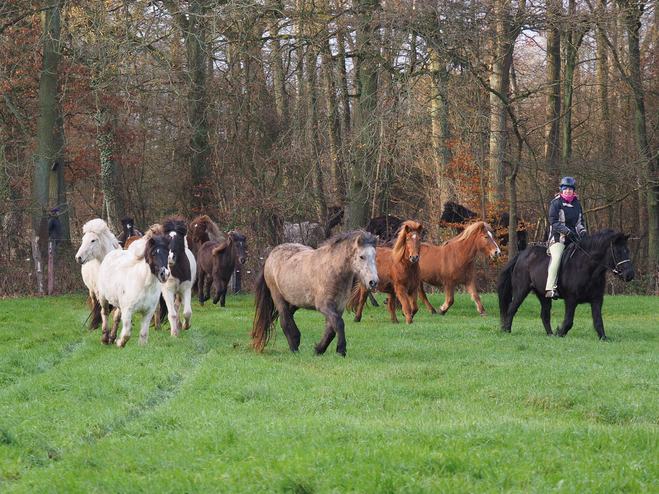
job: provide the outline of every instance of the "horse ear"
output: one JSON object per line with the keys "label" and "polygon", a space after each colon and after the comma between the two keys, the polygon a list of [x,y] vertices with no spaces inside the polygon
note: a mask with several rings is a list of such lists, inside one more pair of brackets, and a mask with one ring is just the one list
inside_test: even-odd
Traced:
{"label": "horse ear", "polygon": [[424,227],[420,224],[419,224],[417,229],[419,233],[419,235],[422,235],[424,231]]}
{"label": "horse ear", "polygon": [[357,235],[356,239],[355,240],[357,246],[360,246],[364,244],[364,236],[362,235]]}

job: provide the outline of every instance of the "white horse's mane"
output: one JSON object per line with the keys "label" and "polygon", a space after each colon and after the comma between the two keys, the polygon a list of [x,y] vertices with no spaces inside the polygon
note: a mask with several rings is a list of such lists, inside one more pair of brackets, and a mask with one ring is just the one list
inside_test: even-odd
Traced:
{"label": "white horse's mane", "polygon": [[121,247],[116,238],[112,233],[104,220],[100,218],[89,220],[83,227],[83,234],[92,232],[98,235],[102,242],[106,252],[116,249],[120,249]]}

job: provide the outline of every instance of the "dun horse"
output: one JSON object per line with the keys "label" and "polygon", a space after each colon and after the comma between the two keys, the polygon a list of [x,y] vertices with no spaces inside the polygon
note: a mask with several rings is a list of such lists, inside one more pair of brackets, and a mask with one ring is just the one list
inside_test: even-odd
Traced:
{"label": "dun horse", "polygon": [[216,295],[212,303],[217,304],[220,300],[221,307],[225,307],[225,299],[229,281],[235,269],[236,262],[245,263],[247,259],[246,250],[246,236],[236,232],[231,232],[223,242],[219,243],[210,241],[203,243],[199,249],[197,257],[199,272],[198,280],[199,302],[202,307],[210,297],[210,288],[212,282],[216,289]]}
{"label": "dun horse", "polygon": [[92,309],[90,325],[89,329],[97,329],[101,323],[100,307],[97,303],[98,299],[97,294],[98,274],[101,263],[108,253],[121,248],[119,243],[115,237],[110,231],[105,221],[99,218],[88,221],[83,227],[83,234],[82,243],[76,254],[76,262],[82,265],[81,270],[83,280],[89,291],[89,304]]}
{"label": "dun horse", "polygon": [[[618,275],[627,283],[634,278],[634,270],[630,260],[627,243],[628,237],[609,228],[569,245],[562,254],[558,283],[559,296],[565,300],[565,316],[562,326],[557,329],[556,335],[564,337],[572,327],[576,308],[579,304],[590,303],[594,327],[600,339],[606,340],[602,317],[602,308],[606,282],[606,272],[609,270]],[[545,285],[547,277],[549,257],[544,246],[533,246],[516,255],[500,273],[497,284],[502,331],[510,332],[513,318],[528,294],[534,292],[541,304],[541,318],[547,335],[552,335],[551,322],[552,299],[545,297]]]}
{"label": "dun horse", "polygon": [[[467,227],[461,234],[439,246],[435,246],[424,243],[421,246],[420,263],[421,277],[422,281],[437,287],[443,286],[445,293],[445,301],[438,314],[444,315],[454,302],[454,293],[457,286],[465,285],[481,316],[487,316],[475,285],[475,258],[478,252],[494,259],[500,254],[500,250],[493,237],[491,229],[487,223],[480,221]],[[421,284],[419,295],[422,301],[432,314],[438,313],[429,302]]]}
{"label": "dun horse", "polygon": [[371,288],[377,286],[379,281],[375,261],[375,237],[364,230],[337,235],[324,242],[317,250],[300,244],[285,244],[275,247],[266,260],[264,268],[256,283],[255,292],[255,317],[251,335],[254,349],[261,353],[276,330],[276,320],[280,318],[281,327],[287,339],[291,351],[298,352],[300,343],[300,332],[294,320],[294,314],[300,308],[320,311],[326,320],[324,336],[315,347],[316,354],[323,354],[337,335],[337,353],[346,356],[346,343],[343,316],[346,302],[349,298],[354,276],[358,278],[360,283]]}
{"label": "dun horse", "polygon": [[[398,299],[400,301],[407,323],[411,325],[414,316],[418,310],[417,293],[421,285],[419,262],[421,241],[423,228],[419,223],[412,221],[407,221],[400,227],[394,248],[382,247],[376,247],[376,261],[378,276],[380,280],[378,291],[389,294],[388,301],[388,307],[393,323],[399,323],[395,312]],[[370,287],[358,284],[354,289],[348,305],[348,310],[357,309],[354,321],[359,322],[362,316],[363,307],[369,294]]]}
{"label": "dun horse", "polygon": [[[114,343],[120,317],[123,326],[120,339],[116,342],[118,347],[123,347],[131,336],[132,316],[137,313],[142,314],[139,344],[147,344],[149,325],[161,295],[161,282],[165,282],[169,276],[168,261],[168,243],[165,237],[154,235],[146,241],[144,250],[137,254],[132,250],[115,250],[107,255],[99,268],[98,294],[103,324],[102,344]],[[112,333],[109,329],[109,307],[111,303],[115,307]]]}

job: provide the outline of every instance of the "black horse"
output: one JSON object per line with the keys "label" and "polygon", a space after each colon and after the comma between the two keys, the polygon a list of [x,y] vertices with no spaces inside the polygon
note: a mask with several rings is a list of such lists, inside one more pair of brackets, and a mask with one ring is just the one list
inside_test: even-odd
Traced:
{"label": "black horse", "polygon": [[[565,316],[562,326],[557,329],[557,336],[565,336],[572,327],[576,306],[583,303],[590,303],[594,326],[600,339],[606,340],[601,313],[606,280],[606,272],[610,270],[629,283],[634,277],[634,270],[629,257],[629,250],[627,244],[628,236],[610,229],[605,229],[593,235],[571,244],[566,248],[561,259],[558,283],[558,292],[565,301]],[[510,332],[513,318],[528,294],[533,291],[541,302],[541,318],[547,334],[552,336],[551,317],[552,298],[545,298],[545,287],[548,271],[549,257],[545,246],[532,246],[516,255],[500,273],[497,283],[502,331]]]}

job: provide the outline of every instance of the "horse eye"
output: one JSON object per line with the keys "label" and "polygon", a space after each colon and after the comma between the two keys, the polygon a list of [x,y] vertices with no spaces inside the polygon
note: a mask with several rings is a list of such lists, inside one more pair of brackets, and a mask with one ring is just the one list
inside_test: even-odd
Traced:
{"label": "horse eye", "polygon": [[364,258],[364,256],[362,255],[360,255],[360,259],[363,260]]}

